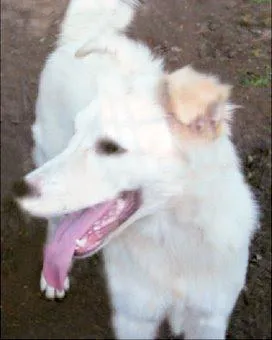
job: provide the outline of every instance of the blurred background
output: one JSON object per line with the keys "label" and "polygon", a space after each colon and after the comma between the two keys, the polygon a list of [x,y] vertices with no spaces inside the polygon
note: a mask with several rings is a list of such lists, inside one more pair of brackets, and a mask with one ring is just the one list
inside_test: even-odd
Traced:
{"label": "blurred background", "polygon": [[[2,295],[2,339],[113,339],[109,320],[110,312],[100,256],[77,262],[72,271],[72,285],[70,293],[62,303],[46,302],[39,293],[39,278],[42,262],[42,248],[45,234],[44,221],[30,219],[25,221],[6,200],[12,182],[33,168],[31,157],[32,141],[30,127],[33,120],[38,78],[48,52],[53,49],[59,24],[69,0],[1,0],[2,27],[1,78],[1,203]],[[243,107],[237,112],[233,125],[233,139],[239,150],[248,182],[252,185],[262,209],[261,228],[252,243],[247,285],[241,294],[231,320],[228,338],[236,339],[271,339],[271,0],[147,0],[137,13],[129,32],[130,36],[146,42],[155,53],[164,56],[167,70],[172,70],[190,63],[199,70],[218,74],[223,81],[234,84],[232,100]],[[159,338],[172,339],[167,326],[163,324]]]}

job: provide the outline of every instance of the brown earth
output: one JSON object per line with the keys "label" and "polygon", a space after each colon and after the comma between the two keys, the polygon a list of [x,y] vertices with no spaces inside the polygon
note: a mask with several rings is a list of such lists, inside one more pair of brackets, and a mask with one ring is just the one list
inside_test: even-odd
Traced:
{"label": "brown earth", "polygon": [[[228,337],[235,339],[271,339],[271,235],[270,231],[271,217],[271,82],[270,72],[271,4],[269,0],[148,0],[138,13],[131,29],[131,35],[147,42],[156,52],[165,55],[167,68],[172,70],[189,63],[200,69],[220,75],[221,79],[234,85],[233,98],[236,103],[242,105],[234,121],[234,139],[242,158],[246,175],[253,187],[262,209],[261,228],[253,241],[246,289],[241,295],[231,320]],[[22,220],[13,207],[5,203],[1,207],[2,229],[2,339],[80,339],[89,338],[102,339],[113,338],[109,323],[109,305],[99,256],[76,263],[72,271],[72,291],[62,303],[47,302],[41,298],[38,287],[42,256],[42,247],[45,233],[44,222],[36,220]],[[33,167],[30,156],[32,142],[30,131],[37,88],[38,76],[48,52],[53,48],[58,25],[68,0],[2,0],[1,131],[2,152],[1,165],[1,191],[2,203],[8,194],[11,183]],[[160,338],[170,338],[168,328],[163,326]]]}

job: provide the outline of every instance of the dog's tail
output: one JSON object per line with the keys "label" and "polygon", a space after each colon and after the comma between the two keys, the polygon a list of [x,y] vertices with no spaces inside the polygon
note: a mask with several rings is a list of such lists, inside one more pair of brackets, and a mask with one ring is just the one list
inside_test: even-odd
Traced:
{"label": "dog's tail", "polygon": [[62,26],[58,43],[62,45],[69,43],[73,43],[79,47],[87,41],[90,40],[95,40],[102,36],[124,30],[131,21],[136,8],[140,4],[141,0],[71,0],[66,13]]}

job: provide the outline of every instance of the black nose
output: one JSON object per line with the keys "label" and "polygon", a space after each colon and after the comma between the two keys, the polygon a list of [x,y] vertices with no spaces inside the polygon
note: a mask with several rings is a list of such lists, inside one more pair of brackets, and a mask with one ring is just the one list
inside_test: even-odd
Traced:
{"label": "black nose", "polygon": [[29,196],[36,196],[38,195],[38,191],[37,190],[34,186],[27,182],[23,179],[20,180],[15,182],[12,187],[12,191],[13,195],[19,198]]}

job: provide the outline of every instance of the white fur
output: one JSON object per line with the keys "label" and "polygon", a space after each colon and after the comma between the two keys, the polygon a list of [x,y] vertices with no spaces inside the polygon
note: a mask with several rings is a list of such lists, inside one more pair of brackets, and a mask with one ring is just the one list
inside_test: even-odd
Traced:
{"label": "white fur", "polygon": [[[244,284],[247,267],[249,243],[257,222],[257,211],[250,192],[242,176],[235,150],[228,136],[224,135],[210,143],[191,147],[187,142],[177,143],[165,118],[166,112],[160,102],[158,87],[164,75],[162,60],[155,60],[144,45],[130,41],[119,32],[132,20],[133,8],[128,2],[118,0],[72,0],[63,24],[56,50],[49,56],[41,76],[33,134],[35,141],[34,158],[39,168],[25,178],[38,186],[42,193],[41,197],[25,198],[19,202],[29,212],[39,216],[54,217],[112,198],[125,189],[141,188],[143,193],[143,204],[138,212],[126,222],[121,232],[113,238],[103,250],[109,290],[113,306],[113,325],[118,339],[154,339],[160,322],[167,316],[173,331],[177,334],[184,330],[187,339],[224,339],[229,316]],[[97,139],[108,135],[129,151],[119,156],[104,156],[96,154],[94,147]],[[41,287],[50,299],[55,296],[63,297],[64,293],[55,291],[42,278]],[[49,239],[58,223],[52,217],[49,223]],[[74,57],[78,50],[83,58]]]}

